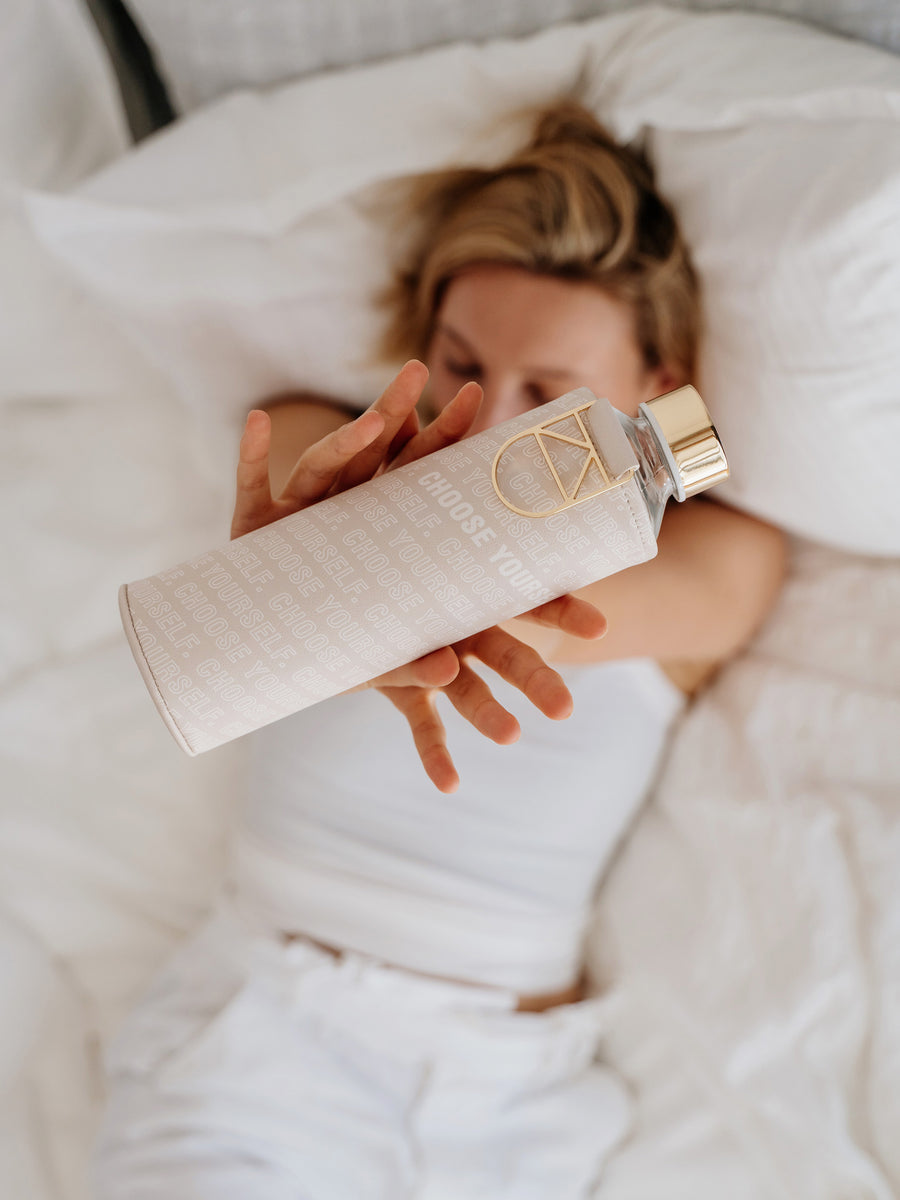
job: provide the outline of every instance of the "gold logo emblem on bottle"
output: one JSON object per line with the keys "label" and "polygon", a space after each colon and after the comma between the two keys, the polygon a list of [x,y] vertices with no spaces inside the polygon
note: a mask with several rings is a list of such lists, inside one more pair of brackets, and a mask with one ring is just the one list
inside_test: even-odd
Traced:
{"label": "gold logo emblem on bottle", "polygon": [[[548,517],[602,494],[621,482],[621,478],[613,478],[599,454],[587,430],[582,414],[592,406],[593,400],[522,431],[506,441],[499,449],[493,461],[492,482],[497,495],[507,508],[519,515],[530,517]],[[524,508],[505,492],[499,476],[505,467],[509,478],[504,481],[507,489],[519,493],[524,489],[530,494],[543,490],[549,505],[539,510]],[[522,466],[525,460],[544,477],[539,482]],[[519,456],[520,463],[513,463],[514,456]],[[530,482],[523,485],[523,475]]]}

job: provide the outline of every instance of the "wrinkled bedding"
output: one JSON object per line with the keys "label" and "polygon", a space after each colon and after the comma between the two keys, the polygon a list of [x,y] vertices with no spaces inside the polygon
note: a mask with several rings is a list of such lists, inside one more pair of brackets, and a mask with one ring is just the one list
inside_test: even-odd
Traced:
{"label": "wrinkled bedding", "polygon": [[[290,340],[295,276],[302,269],[309,296],[324,284],[323,321],[348,308],[346,280],[356,253],[373,248],[346,183],[361,162],[338,164],[292,194],[293,208],[265,203],[265,189],[294,133],[277,102],[235,98],[118,159],[80,189],[30,178],[4,186],[0,214],[2,337],[0,484],[7,519],[2,537],[0,667],[0,1180],[16,1200],[85,1200],[84,1166],[102,1097],[101,1050],[138,990],[206,910],[225,862],[228,821],[240,795],[245,743],[190,760],[179,752],[152,708],[118,625],[116,588],[221,540],[227,524],[239,423],[244,407],[290,381],[323,385]],[[657,790],[602,888],[590,949],[594,977],[608,989],[607,1055],[634,1088],[640,1121],[598,1189],[600,1199],[877,1200],[900,1195],[900,896],[900,649],[894,630],[900,601],[900,563],[796,537],[789,580],[777,609],[747,652],[725,669],[684,718]],[[156,273],[134,256],[117,273],[93,245],[167,229],[173,234]],[[266,256],[267,239],[293,225],[319,255],[276,263]],[[343,204],[361,241],[337,248],[316,234],[321,214]],[[271,140],[253,151],[253,173],[233,154],[250,102]],[[337,384],[359,400],[378,382],[378,373],[344,355]],[[180,296],[191,315],[174,338],[172,263],[180,252],[195,264]],[[204,263],[220,289],[213,321],[196,286]],[[236,348],[224,341],[221,311],[232,301],[231,321],[249,330]],[[209,232],[212,200],[219,231],[237,231],[237,241],[216,241]],[[392,170],[410,169],[405,143]]]}
{"label": "wrinkled bedding", "polygon": [[686,715],[652,800],[602,889],[591,945],[596,975],[615,982],[616,1015],[611,1023],[610,1056],[631,1080],[642,1105],[641,1135],[614,1163],[606,1186],[616,1200],[649,1196],[808,1197],[893,1197],[900,1194],[900,1100],[900,907],[896,883],[900,866],[900,655],[895,628],[900,599],[900,563],[846,555],[809,543],[794,543],[789,579],[774,614],[747,652],[725,670]]}

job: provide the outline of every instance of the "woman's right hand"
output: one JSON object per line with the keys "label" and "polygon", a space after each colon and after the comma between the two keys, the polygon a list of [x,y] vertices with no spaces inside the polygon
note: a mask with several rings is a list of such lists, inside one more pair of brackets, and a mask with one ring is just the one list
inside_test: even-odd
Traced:
{"label": "woman's right hand", "polygon": [[[278,495],[272,493],[269,466],[272,422],[268,413],[258,408],[249,413],[240,443],[235,505],[231,525],[231,540],[238,538],[358,484],[388,468],[435,451],[464,437],[475,418],[482,398],[478,384],[466,384],[439,416],[420,432],[416,408],[429,374],[425,365],[415,359],[406,364],[381,395],[364,413],[320,438],[302,452]],[[455,679],[461,666],[454,650],[444,647],[392,671],[371,685],[431,689],[444,687]]]}
{"label": "woman's right hand", "polygon": [[428,375],[421,363],[412,362],[407,364],[373,405],[354,420],[340,426],[304,450],[278,495],[272,496],[269,463],[272,423],[269,414],[261,409],[251,410],[246,422],[240,445],[235,505],[231,528],[232,539],[261,528],[368,478],[377,472],[390,452],[393,441],[411,436],[419,429],[415,406]]}

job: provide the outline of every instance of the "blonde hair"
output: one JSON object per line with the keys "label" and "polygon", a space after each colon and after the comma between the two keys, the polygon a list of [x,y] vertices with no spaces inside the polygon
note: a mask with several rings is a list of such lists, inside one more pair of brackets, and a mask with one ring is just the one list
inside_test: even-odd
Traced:
{"label": "blonde hair", "polygon": [[574,100],[562,100],[540,113],[528,144],[496,168],[456,168],[419,176],[410,184],[400,216],[409,233],[406,255],[382,299],[389,315],[380,350],[389,360],[426,356],[445,289],[456,274],[476,264],[503,264],[558,278],[590,283],[633,307],[637,341],[648,368],[665,365],[686,382],[695,374],[700,322],[699,283],[672,210],[656,190],[652,169],[641,153],[617,143],[589,111]]}

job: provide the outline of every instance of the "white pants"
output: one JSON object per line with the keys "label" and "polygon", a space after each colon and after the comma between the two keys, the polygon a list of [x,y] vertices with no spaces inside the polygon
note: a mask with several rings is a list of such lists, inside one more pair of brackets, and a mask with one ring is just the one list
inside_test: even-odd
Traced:
{"label": "white pants", "polygon": [[350,953],[336,957],[313,945],[261,931],[225,899],[201,931],[179,950],[115,1040],[109,1053],[110,1098],[95,1156],[96,1200],[458,1200],[576,1200],[589,1194],[610,1151],[627,1132],[631,1107],[619,1080],[594,1060],[600,1035],[599,1000],[589,1000],[535,1014],[515,1012],[511,993],[430,980]]}

